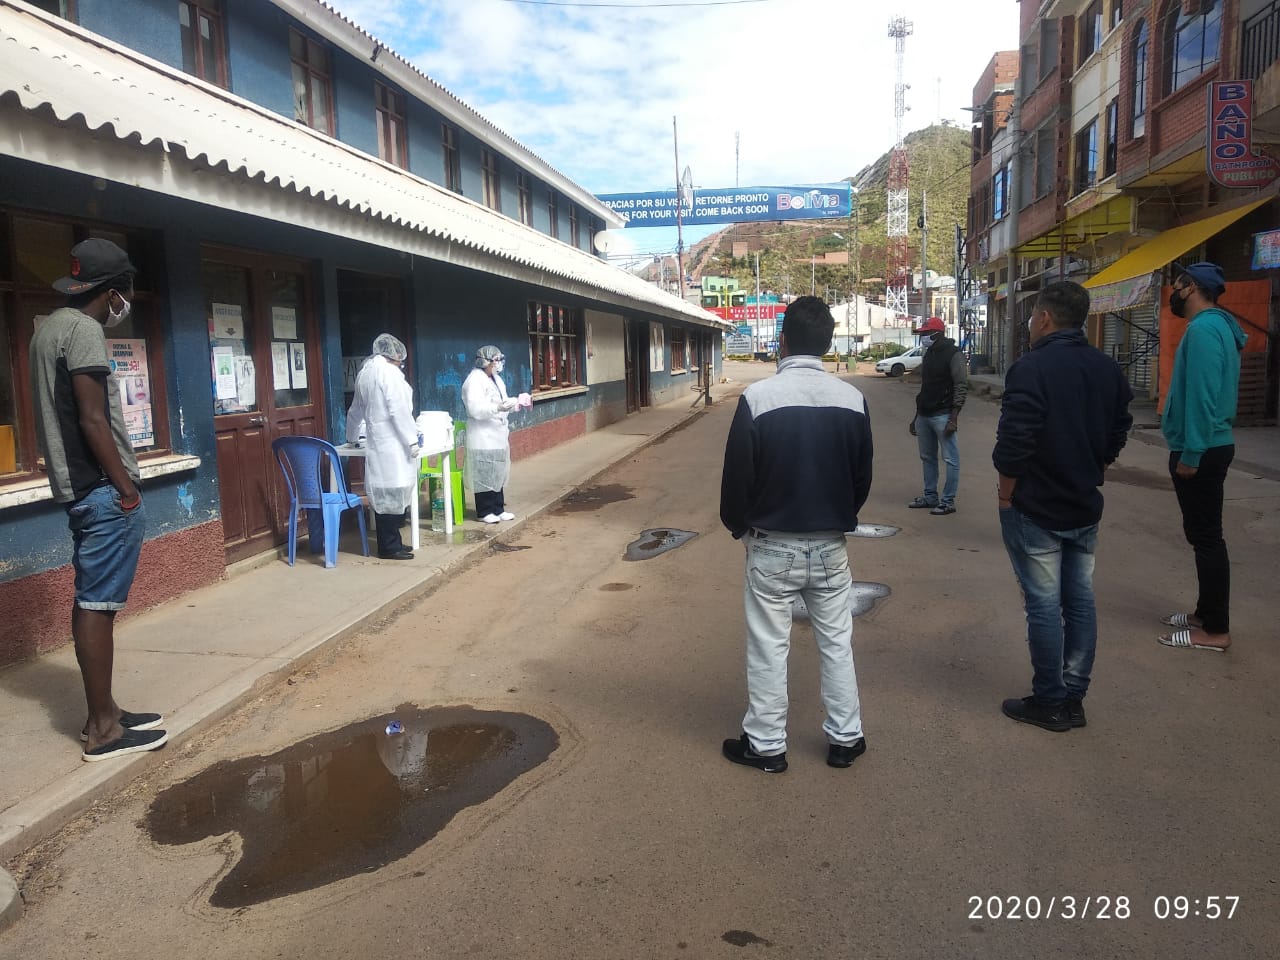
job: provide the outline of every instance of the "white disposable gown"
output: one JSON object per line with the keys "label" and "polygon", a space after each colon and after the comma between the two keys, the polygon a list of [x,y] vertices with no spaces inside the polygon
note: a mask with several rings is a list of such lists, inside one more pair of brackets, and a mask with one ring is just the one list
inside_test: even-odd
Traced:
{"label": "white disposable gown", "polygon": [[357,376],[352,406],[348,412],[346,429],[347,441],[352,444],[358,439],[362,420],[365,425],[367,455],[365,463],[365,487],[374,511],[380,514],[399,514],[409,507],[416,488],[418,461],[409,458],[409,449],[417,440],[417,427],[412,414],[412,390],[401,370],[380,355],[374,355],[364,363]]}
{"label": "white disposable gown", "polygon": [[466,427],[467,470],[473,490],[483,492],[503,490],[510,474],[510,459],[508,414],[516,402],[508,397],[501,375],[490,376],[481,368],[475,368],[467,377],[462,386],[462,399],[467,414]]}

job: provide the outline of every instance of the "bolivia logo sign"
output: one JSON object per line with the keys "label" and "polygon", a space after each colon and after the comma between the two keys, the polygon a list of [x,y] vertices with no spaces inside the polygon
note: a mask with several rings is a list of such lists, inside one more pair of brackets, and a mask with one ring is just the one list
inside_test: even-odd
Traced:
{"label": "bolivia logo sign", "polygon": [[1255,189],[1267,186],[1280,176],[1280,164],[1275,159],[1253,149],[1251,142],[1252,102],[1252,80],[1211,82],[1208,87],[1209,132],[1206,155],[1208,174],[1214,182],[1226,188]]}

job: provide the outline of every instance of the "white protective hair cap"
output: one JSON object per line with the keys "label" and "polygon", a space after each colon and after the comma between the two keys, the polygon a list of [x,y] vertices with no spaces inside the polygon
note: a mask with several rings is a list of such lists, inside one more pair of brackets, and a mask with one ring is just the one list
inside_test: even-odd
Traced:
{"label": "white protective hair cap", "polygon": [[482,368],[495,361],[503,357],[502,351],[496,345],[488,344],[480,347],[477,351],[475,365],[478,368]]}
{"label": "white protective hair cap", "polygon": [[390,360],[403,361],[407,356],[406,346],[396,337],[388,333],[383,333],[376,338],[373,344],[373,354],[383,356]]}

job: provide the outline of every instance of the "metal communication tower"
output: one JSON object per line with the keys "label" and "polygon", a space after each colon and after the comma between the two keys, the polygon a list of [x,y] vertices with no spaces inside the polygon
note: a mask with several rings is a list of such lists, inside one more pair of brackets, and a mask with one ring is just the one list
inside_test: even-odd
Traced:
{"label": "metal communication tower", "polygon": [[909,217],[908,200],[909,158],[904,146],[902,129],[905,110],[905,93],[907,86],[904,81],[905,38],[913,32],[912,22],[903,17],[896,17],[889,22],[888,35],[895,40],[896,69],[894,95],[895,143],[890,159],[887,187],[887,234],[886,307],[900,318],[908,314],[907,300],[910,281],[910,258],[908,244],[908,227]]}

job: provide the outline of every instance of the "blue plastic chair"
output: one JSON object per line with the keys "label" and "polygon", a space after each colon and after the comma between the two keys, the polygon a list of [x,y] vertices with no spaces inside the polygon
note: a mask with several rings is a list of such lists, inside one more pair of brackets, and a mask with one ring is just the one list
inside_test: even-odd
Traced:
{"label": "blue plastic chair", "polygon": [[[282,436],[273,441],[272,449],[284,475],[290,496],[290,510],[288,534],[288,564],[295,565],[299,509],[307,509],[311,553],[319,552],[323,543],[326,569],[336,566],[337,548],[342,512],[355,509],[357,513],[364,556],[369,556],[366,522],[362,499],[347,490],[337,450],[332,443],[318,438],[298,436]],[[336,491],[325,491],[325,479],[332,475]]]}

